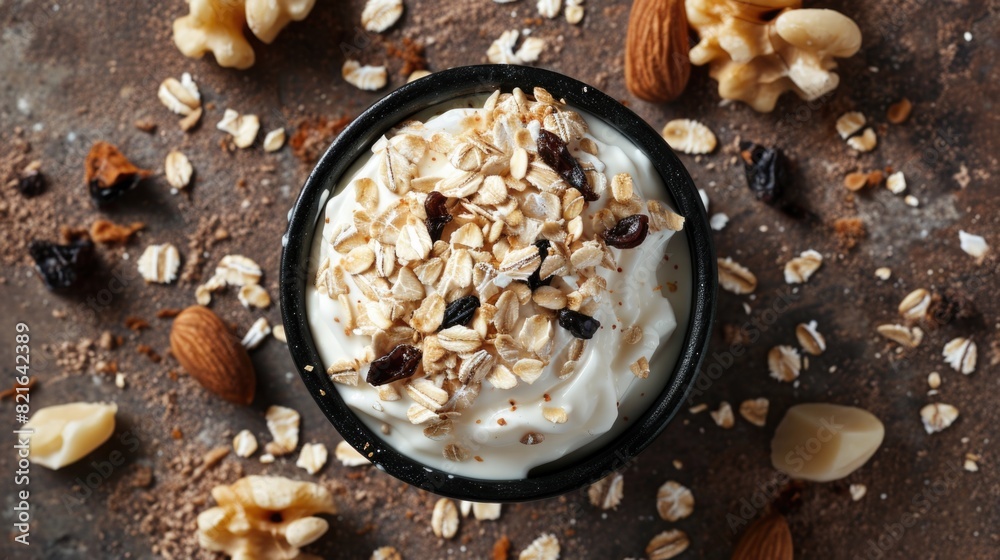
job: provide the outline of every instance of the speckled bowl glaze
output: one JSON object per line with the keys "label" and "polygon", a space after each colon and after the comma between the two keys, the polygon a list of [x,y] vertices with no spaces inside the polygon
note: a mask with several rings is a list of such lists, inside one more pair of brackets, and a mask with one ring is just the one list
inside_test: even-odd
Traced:
{"label": "speckled bowl glaze", "polygon": [[[620,103],[597,89],[563,75],[538,68],[508,65],[481,65],[455,68],[439,72],[406,85],[385,96],[354,120],[329,147],[309,176],[289,217],[280,270],[280,301],[289,350],[306,387],[337,431],[380,469],[405,482],[440,495],[478,502],[514,502],[558,496],[593,482],[624,466],[654,440],[684,403],[686,393],[693,384],[709,341],[716,304],[717,269],[705,208],[687,171],[656,131]],[[686,332],[674,334],[684,336],[683,348],[672,370],[658,373],[671,376],[664,389],[647,410],[612,441],[572,461],[538,467],[525,478],[506,480],[481,480],[451,474],[427,466],[395,450],[376,433],[369,429],[342,400],[326,374],[307,321],[306,294],[311,247],[323,207],[346,170],[392,127],[420,111],[457,98],[518,87],[529,92],[536,86],[606,122],[633,142],[650,159],[671,194],[676,210],[686,218],[685,229],[692,260],[692,297],[690,319]]]}

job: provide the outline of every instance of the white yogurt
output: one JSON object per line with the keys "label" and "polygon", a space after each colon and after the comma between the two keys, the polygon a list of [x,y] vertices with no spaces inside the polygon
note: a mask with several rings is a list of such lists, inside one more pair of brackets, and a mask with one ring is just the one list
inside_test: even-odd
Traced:
{"label": "white yogurt", "polygon": [[[587,344],[574,374],[561,381],[557,376],[573,337],[554,322],[553,334],[555,344],[551,362],[534,384],[521,382],[514,389],[500,390],[485,382],[474,404],[464,411],[449,442],[458,442],[477,458],[462,462],[448,461],[441,452],[445,443],[424,437],[422,425],[413,425],[407,420],[408,397],[392,402],[381,401],[375,388],[363,381],[369,368],[364,364],[358,386],[335,384],[342,398],[375,433],[386,424],[390,429],[384,440],[398,451],[426,465],[453,474],[482,479],[514,479],[526,477],[532,468],[559,461],[576,451],[583,453],[610,440],[644,412],[670,379],[689,322],[692,272],[686,234],[666,230],[651,232],[637,249],[615,250],[621,273],[599,268],[609,287],[594,316],[603,326]],[[648,158],[624,136],[598,119],[585,114],[590,138],[598,145],[597,159],[576,149],[572,153],[582,161],[593,161],[609,178],[624,171],[632,175],[635,191],[644,199],[657,199],[669,203],[669,193]],[[307,317],[320,354],[326,366],[341,358],[360,358],[371,338],[344,333],[340,305],[307,283]],[[327,256],[337,258],[328,241],[337,224],[350,221],[355,207],[353,181],[361,177],[377,178],[379,162],[369,157],[357,162],[337,185],[337,194],[325,206],[326,225],[313,243],[310,278],[315,278],[319,263]],[[415,118],[424,122],[423,133],[426,139],[439,130],[458,136],[467,118],[476,115],[485,97],[476,97],[429,110]],[[420,175],[442,177],[455,172],[445,157],[429,152],[419,164]],[[645,333],[641,342],[632,346],[622,343],[621,330],[639,324]],[[642,355],[649,359],[651,372],[647,379],[636,378],[628,367]],[[568,413],[568,421],[557,425],[543,418],[543,408],[560,406]],[[610,190],[583,211],[584,223],[611,198]],[[519,442],[526,432],[544,433],[544,442],[529,446]],[[393,193],[380,189],[380,210],[399,199]],[[569,287],[576,287],[575,275],[562,278]]]}

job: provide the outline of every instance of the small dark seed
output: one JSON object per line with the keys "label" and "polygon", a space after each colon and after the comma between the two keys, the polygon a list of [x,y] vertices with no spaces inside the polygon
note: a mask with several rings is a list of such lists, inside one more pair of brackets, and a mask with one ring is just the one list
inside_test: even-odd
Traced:
{"label": "small dark seed", "polygon": [[36,268],[48,288],[52,290],[64,290],[76,286],[85,275],[91,270],[93,262],[93,244],[88,237],[80,237],[65,245],[60,245],[44,241],[33,241],[29,247],[29,253],[35,263]]}
{"label": "small dark seed", "polygon": [[439,330],[443,330],[456,325],[467,325],[472,318],[476,309],[480,307],[480,302],[477,296],[472,295],[459,298],[447,305],[442,323]]}
{"label": "small dark seed", "polygon": [[569,331],[574,337],[588,340],[592,338],[597,331],[601,327],[601,323],[592,317],[571,309],[565,308],[558,311],[558,321],[559,325]]}
{"label": "small dark seed", "polygon": [[787,161],[783,153],[777,148],[768,148],[752,142],[744,141],[740,143],[741,157],[744,163],[745,174],[749,188],[757,199],[768,204],[777,204],[783,196],[787,183]]}
{"label": "small dark seed", "polygon": [[527,278],[526,282],[531,290],[534,290],[540,286],[550,284],[552,278],[550,277],[543,280],[540,277],[541,264],[544,263],[545,258],[547,257],[550,244],[549,240],[544,239],[540,239],[533,244],[538,247],[540,256],[540,263],[538,268]]}
{"label": "small dark seed", "polygon": [[441,237],[444,228],[453,218],[446,207],[447,197],[440,192],[434,191],[427,195],[424,205],[427,218],[426,223],[429,235],[434,242],[438,241]]}
{"label": "small dark seed", "polygon": [[603,235],[604,239],[607,245],[622,249],[627,249],[636,247],[642,243],[648,234],[648,216],[640,214],[636,214],[621,219],[615,226],[608,230]]}
{"label": "small dark seed", "polygon": [[422,359],[422,351],[414,346],[400,344],[386,355],[372,361],[366,380],[370,385],[377,386],[408,378],[414,374]]}
{"label": "small dark seed", "polygon": [[560,137],[544,129],[539,131],[539,135],[537,140],[538,152],[544,163],[554,170],[571,186],[580,191],[586,201],[595,201],[599,199],[599,195],[593,191],[585,173],[579,163],[570,153],[566,144]]}

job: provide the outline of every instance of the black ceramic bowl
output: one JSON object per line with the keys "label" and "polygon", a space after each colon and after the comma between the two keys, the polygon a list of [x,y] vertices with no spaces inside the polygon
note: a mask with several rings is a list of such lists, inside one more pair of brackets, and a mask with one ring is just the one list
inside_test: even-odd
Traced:
{"label": "black ceramic bowl", "polygon": [[[484,65],[455,68],[439,72],[399,88],[375,103],[341,133],[310,174],[289,218],[280,271],[280,299],[288,346],[303,381],[325,415],[344,438],[382,470],[410,484],[441,495],[478,502],[508,502],[534,500],[563,494],[595,481],[620,468],[653,441],[683,404],[686,392],[691,387],[708,344],[716,303],[716,261],[705,210],[692,180],[676,156],[655,130],[616,100],[586,84],[551,71],[514,65]],[[672,372],[659,372],[672,377],[650,408],[611,442],[572,463],[513,480],[482,480],[453,475],[427,466],[398,452],[368,428],[342,400],[337,390],[326,375],[306,318],[306,290],[312,241],[325,203],[324,191],[332,191],[344,173],[358,157],[365,156],[375,141],[392,127],[424,109],[460,97],[502,89],[509,92],[516,87],[528,92],[540,85],[558,98],[564,98],[571,107],[582,109],[611,125],[646,153],[667,186],[677,211],[686,218],[685,229],[692,260],[692,300],[689,324],[684,336],[682,350]]]}

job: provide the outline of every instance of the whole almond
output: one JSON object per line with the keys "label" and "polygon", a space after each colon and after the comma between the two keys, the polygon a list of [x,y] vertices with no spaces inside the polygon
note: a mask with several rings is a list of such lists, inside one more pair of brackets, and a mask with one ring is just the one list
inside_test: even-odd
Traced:
{"label": "whole almond", "polygon": [[685,89],[690,73],[688,27],[683,0],[634,0],[630,17],[626,40],[625,79],[628,89],[639,98],[652,102],[666,102],[677,98]]}
{"label": "whole almond", "polygon": [[175,318],[170,335],[171,351],[184,369],[207,389],[228,401],[239,404],[251,404],[255,393],[255,379],[254,370],[248,354],[238,338],[230,332],[221,319],[206,307],[195,305],[184,310]]}
{"label": "whole almond", "polygon": [[732,555],[731,560],[758,560],[762,559],[775,560],[793,560],[793,543],[791,533],[786,520],[780,513],[770,513],[765,515],[751,524],[737,543]]}

